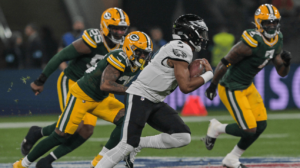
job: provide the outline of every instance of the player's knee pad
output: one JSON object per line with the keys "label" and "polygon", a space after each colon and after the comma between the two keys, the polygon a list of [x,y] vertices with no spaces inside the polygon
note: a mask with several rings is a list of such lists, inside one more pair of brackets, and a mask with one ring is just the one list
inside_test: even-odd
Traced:
{"label": "player's knee pad", "polygon": [[170,135],[170,134],[163,133],[161,134],[162,136],[162,140],[165,146],[169,148],[181,147],[184,146],[188,145],[191,141],[191,135],[188,133],[175,133]]}

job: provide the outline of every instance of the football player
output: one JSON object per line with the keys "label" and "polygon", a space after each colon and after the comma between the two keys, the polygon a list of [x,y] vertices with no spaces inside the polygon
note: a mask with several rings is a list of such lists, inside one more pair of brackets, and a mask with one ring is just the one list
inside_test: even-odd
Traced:
{"label": "football player", "polygon": [[[106,54],[114,50],[122,47],[124,36],[130,24],[129,17],[122,9],[116,8],[109,8],[102,13],[100,24],[100,29],[89,29],[85,30],[81,38],[71,44],[55,55],[49,62],[38,79],[31,83],[31,87],[36,95],[40,94],[44,88],[44,84],[49,76],[53,73],[62,62],[66,61],[70,61],[69,65],[60,75],[57,82],[57,87],[59,100],[61,111],[64,111],[69,90],[74,83],[83,76],[85,70],[93,66],[100,60],[104,59]],[[65,155],[78,147],[86,141],[92,134],[97,121],[97,117],[87,112],[83,119],[75,134],[70,137],[65,145],[62,145],[45,158],[41,159],[41,163],[49,165],[55,160]],[[55,129],[57,123],[52,124],[43,128],[35,126],[31,127],[22,143],[21,150],[22,154],[26,156],[37,141],[43,136],[49,136]],[[112,122],[117,125],[111,135],[111,137],[103,149],[103,152],[107,151],[115,146],[119,142],[119,138],[113,134],[118,135],[121,129],[124,113],[125,112],[122,111],[106,115],[111,115],[108,121]],[[97,155],[93,161],[96,162],[103,156]],[[111,97],[115,97],[112,93]],[[108,111],[107,113],[112,113]]]}
{"label": "football player", "polygon": [[[208,40],[207,35],[208,28],[203,20],[199,16],[191,14],[187,14],[179,17],[175,22],[173,26],[173,40],[161,47],[153,59],[126,91],[126,112],[124,123],[122,130],[122,139],[116,147],[107,152],[97,165],[96,168],[110,168],[117,164],[120,160],[126,156],[125,160],[128,167],[132,168],[136,153],[143,148],[154,148],[165,149],[182,147],[189,144],[191,140],[190,129],[179,116],[177,112],[164,102],[165,97],[175,90],[178,86],[183,93],[190,93],[210,80],[213,76],[211,67],[207,60],[204,59],[206,72],[200,76],[190,78],[188,66],[192,61],[194,51],[199,52],[201,48],[205,48]],[[154,136],[144,137],[141,138],[142,131],[146,123],[162,133]]]}
{"label": "football player", "polygon": [[216,68],[215,74],[209,87],[206,91],[206,96],[212,100],[216,95],[216,89],[218,86],[218,93],[220,98],[233,118],[237,122],[230,124],[223,124],[215,119],[211,119],[205,140],[207,150],[212,149],[219,134],[226,133],[235,136],[241,137],[241,139],[231,152],[222,160],[222,164],[227,167],[240,168],[246,168],[246,166],[240,163],[239,159],[245,151],[263,132],[267,126],[267,113],[262,98],[253,83],[253,79],[258,72],[270,61],[272,61],[279,75],[283,77],[287,75],[290,69],[291,52],[282,51],[283,41],[283,36],[280,30],[280,21],[281,17],[279,12],[276,7],[270,4],[264,4],[259,7],[254,14],[254,18],[256,29],[249,29],[244,31],[240,40],[220,62]]}
{"label": "football player", "polygon": [[[109,93],[120,94],[124,94],[128,87],[124,86],[137,74],[141,68],[143,68],[147,60],[148,60],[153,49],[153,45],[151,40],[148,35],[142,32],[136,31],[128,34],[125,38],[123,48],[115,50],[105,55],[103,59],[85,71],[84,76],[72,85],[68,94],[66,107],[58,120],[55,131],[52,132],[49,136],[38,143],[24,159],[15,163],[13,167],[28,167],[30,164],[49,150],[58,145],[62,144],[62,146],[69,146],[67,138],[73,135],[84,117],[88,113],[103,119],[111,123],[118,113],[125,111],[124,104],[119,101],[114,97],[109,95]],[[38,162],[36,167],[45,167],[42,162]],[[121,137],[121,132],[118,132],[117,138]],[[59,152],[59,146],[56,150]]]}

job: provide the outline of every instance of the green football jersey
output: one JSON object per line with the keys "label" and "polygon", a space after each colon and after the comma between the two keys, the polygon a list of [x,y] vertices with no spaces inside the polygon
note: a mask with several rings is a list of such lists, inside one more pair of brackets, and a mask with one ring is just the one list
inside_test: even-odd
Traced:
{"label": "green football jersey", "polygon": [[106,42],[98,29],[89,29],[85,30],[82,36],[83,41],[91,48],[91,53],[82,55],[79,57],[77,57],[69,62],[68,66],[64,71],[65,75],[67,76],[74,81],[76,81],[81,78],[84,74],[85,70],[91,67],[97,63],[98,61],[103,59],[106,54],[114,50],[122,47],[122,45],[118,44],[113,48],[109,48]]}
{"label": "green football jersey", "polygon": [[281,32],[273,38],[271,42],[266,40],[261,34],[254,29],[249,29],[244,31],[242,35],[241,40],[252,49],[252,55],[244,59],[236,64],[229,67],[227,71],[223,77],[220,81],[220,84],[226,87],[231,90],[241,90],[245,89],[251,85],[256,74],[272,59],[281,52],[283,45],[283,36]]}
{"label": "green football jersey", "polygon": [[102,75],[102,73],[109,63],[110,64],[121,72],[119,78],[115,81],[119,84],[125,85],[131,81],[134,77],[140,70],[141,69],[137,67],[133,68],[127,57],[127,56],[122,49],[118,49],[111,52],[106,55],[105,55],[104,59],[100,60],[98,63],[86,70],[84,76],[77,81],[78,84],[81,89],[90,97],[96,101],[100,101],[107,97],[109,93],[104,91],[100,90],[100,83]]}

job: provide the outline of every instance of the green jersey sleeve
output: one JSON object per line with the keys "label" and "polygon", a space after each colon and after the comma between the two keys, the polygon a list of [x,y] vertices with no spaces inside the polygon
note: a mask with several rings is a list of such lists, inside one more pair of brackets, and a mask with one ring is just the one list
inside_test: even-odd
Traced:
{"label": "green jersey sleeve", "polygon": [[126,67],[128,66],[128,62],[127,61],[128,59],[126,54],[121,50],[117,50],[115,51],[114,51],[108,54],[108,57],[106,58],[109,64],[110,64],[114,67],[122,72],[124,72]]}
{"label": "green jersey sleeve", "polygon": [[71,43],[70,45],[66,47],[51,58],[49,62],[47,64],[43,71],[44,75],[45,73],[46,77],[48,77],[55,71],[62,62],[71,60],[75,58],[80,56],[80,53],[77,52],[75,48]]}
{"label": "green jersey sleeve", "polygon": [[279,44],[275,51],[275,56],[281,53],[282,52],[283,44],[283,34],[280,32],[278,35],[278,42]]}
{"label": "green jersey sleeve", "polygon": [[248,29],[244,31],[241,37],[241,41],[242,41],[247,45],[252,48],[256,48],[258,45],[257,35],[258,36],[259,36],[255,30],[256,29]]}
{"label": "green jersey sleeve", "polygon": [[98,44],[102,42],[103,42],[103,40],[100,32],[99,29],[89,29],[85,30],[82,36],[83,41],[91,48],[97,48]]}

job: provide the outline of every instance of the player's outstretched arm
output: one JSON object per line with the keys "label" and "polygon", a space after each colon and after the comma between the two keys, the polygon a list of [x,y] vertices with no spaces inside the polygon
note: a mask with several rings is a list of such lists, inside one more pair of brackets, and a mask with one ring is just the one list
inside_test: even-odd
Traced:
{"label": "player's outstretched arm", "polygon": [[44,86],[43,86],[47,79],[58,67],[62,62],[71,60],[84,54],[87,54],[91,52],[91,49],[85,44],[81,38],[80,38],[62,50],[52,57],[41,74],[35,81],[30,84],[31,88],[35,94],[36,95],[37,95],[43,91]]}
{"label": "player's outstretched arm", "polygon": [[191,92],[198,88],[211,79],[213,75],[211,66],[210,65],[206,59],[202,59],[204,60],[203,66],[204,65],[208,75],[207,77],[203,77],[204,73],[203,75],[198,77],[190,78],[190,73],[188,68],[189,64],[188,63],[184,61],[168,59],[168,64],[170,67],[174,67],[174,71],[175,77],[178,83],[179,87],[182,92],[186,94]]}
{"label": "player's outstretched arm", "polygon": [[287,51],[282,51],[281,54],[276,55],[274,59],[273,58],[273,63],[275,67],[278,74],[282,77],[286,76],[289,73],[290,69],[290,61],[292,57],[291,53]]}
{"label": "player's outstretched arm", "polygon": [[241,41],[237,43],[237,44],[233,46],[227,55],[223,58],[222,59],[217,66],[214,72],[214,76],[211,83],[209,87],[206,91],[205,95],[211,100],[216,96],[216,89],[220,79],[221,79],[226,72],[229,66],[233,65],[237,63],[246,57],[252,55],[252,49],[247,45],[243,42]]}
{"label": "player's outstretched arm", "polygon": [[107,92],[115,94],[124,94],[128,87],[127,87],[123,85],[119,84],[116,82],[119,77],[121,73],[121,72],[112,66],[113,65],[108,64],[106,68],[104,70],[102,74],[100,85],[100,89]]}

